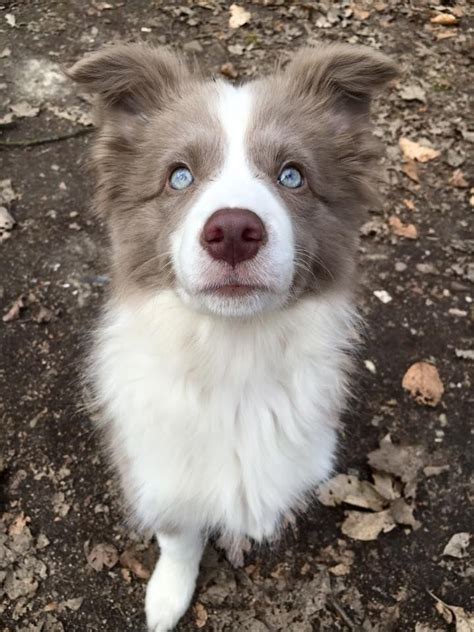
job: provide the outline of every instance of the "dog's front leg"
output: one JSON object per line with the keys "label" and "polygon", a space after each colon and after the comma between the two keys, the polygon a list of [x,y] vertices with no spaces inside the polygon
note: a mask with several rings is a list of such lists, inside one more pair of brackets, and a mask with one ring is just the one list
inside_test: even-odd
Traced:
{"label": "dog's front leg", "polygon": [[147,587],[145,607],[148,629],[152,632],[167,632],[175,627],[177,623],[189,606],[194,592],[200,561],[205,544],[205,540],[199,531],[184,531],[170,535],[158,532],[157,537],[160,548],[160,557]]}

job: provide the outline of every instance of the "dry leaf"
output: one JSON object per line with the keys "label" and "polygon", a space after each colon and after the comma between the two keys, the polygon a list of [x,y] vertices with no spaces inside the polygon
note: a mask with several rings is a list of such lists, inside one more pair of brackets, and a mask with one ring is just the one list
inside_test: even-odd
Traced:
{"label": "dry leaf", "polygon": [[92,4],[96,9],[100,11],[109,10],[113,9],[113,5],[107,2],[98,0],[94,0]]}
{"label": "dry leaf", "polygon": [[389,509],[375,513],[365,513],[357,511],[350,511],[346,512],[346,518],[341,527],[341,532],[353,539],[367,541],[375,540],[381,532],[387,532],[393,529],[396,525],[392,515]]}
{"label": "dry leaf", "polygon": [[21,197],[21,196],[14,191],[12,185],[11,179],[0,180],[0,203],[7,204]]}
{"label": "dry leaf", "polygon": [[426,103],[426,93],[424,89],[420,86],[416,85],[405,85],[400,91],[400,95],[402,99],[408,101],[417,100],[423,103]]}
{"label": "dry leaf", "polygon": [[458,19],[454,15],[447,13],[441,13],[431,18],[430,23],[446,26],[454,25],[458,23]]}
{"label": "dry leaf", "polygon": [[472,613],[468,613],[461,607],[449,605],[444,602],[431,592],[427,591],[436,601],[435,608],[447,623],[452,623],[454,618],[456,626],[456,632],[474,632],[474,617]]}
{"label": "dry leaf", "polygon": [[13,228],[15,224],[15,220],[14,219],[9,212],[6,207],[0,205],[0,241],[2,241],[3,235],[10,232]]}
{"label": "dry leaf", "polygon": [[63,609],[66,608],[74,612],[79,610],[85,598],[81,597],[76,597],[78,598],[71,598],[64,601],[59,604]]}
{"label": "dry leaf", "polygon": [[457,188],[468,188],[469,186],[468,182],[467,182],[461,169],[456,169],[453,173],[449,181],[449,183],[453,186]]}
{"label": "dry leaf", "polygon": [[382,472],[372,471],[372,477],[374,481],[374,486],[378,493],[383,497],[388,500],[394,500],[400,496],[399,490],[395,489],[394,484],[393,478],[389,475]]}
{"label": "dry leaf", "polygon": [[446,29],[436,33],[436,39],[438,40],[442,40],[455,37],[459,34],[457,29],[447,30]]}
{"label": "dry leaf", "polygon": [[251,17],[251,13],[244,8],[236,4],[231,4],[230,9],[229,28],[235,29],[240,27],[246,24],[250,21]]}
{"label": "dry leaf", "polygon": [[11,111],[13,112],[16,117],[21,118],[31,118],[37,116],[41,108],[32,106],[28,102],[24,101],[9,106]]}
{"label": "dry leaf", "polygon": [[419,183],[419,178],[418,169],[415,160],[407,160],[407,162],[402,165],[402,169],[403,173],[409,177],[413,182]]}
{"label": "dry leaf", "polygon": [[327,482],[319,486],[317,493],[318,498],[322,504],[333,507],[342,503],[346,503],[358,507],[379,511],[386,505],[386,500],[381,496],[370,482],[360,480],[355,476],[342,474],[338,474]]}
{"label": "dry leaf", "polygon": [[416,227],[414,224],[405,224],[401,221],[399,217],[395,216],[391,216],[389,219],[389,225],[393,234],[410,239],[417,239],[418,235]]}
{"label": "dry leaf", "polygon": [[367,455],[369,465],[376,470],[397,476],[406,484],[410,483],[415,480],[424,463],[424,452],[421,447],[413,446],[405,446],[395,445],[392,443],[389,434],[380,441],[380,447]]}
{"label": "dry leaf", "polygon": [[398,498],[393,501],[390,507],[390,511],[393,518],[397,524],[410,526],[413,530],[417,530],[421,525],[421,523],[415,519],[413,514],[414,508],[406,503],[406,501],[402,498]]}
{"label": "dry leaf", "polygon": [[4,314],[2,318],[3,322],[10,322],[16,320],[20,317],[21,310],[27,306],[26,300],[26,296],[23,294],[16,299],[6,314]]}
{"label": "dry leaf", "polygon": [[109,569],[114,567],[117,563],[119,559],[118,553],[116,547],[111,544],[105,543],[99,543],[92,548],[86,555],[88,563],[92,568],[98,572],[102,571],[104,567]]}
{"label": "dry leaf", "polygon": [[434,466],[427,466],[423,468],[423,472],[426,477],[435,476],[439,475],[447,471],[449,471],[450,467],[449,463],[448,465]]}
{"label": "dry leaf", "polygon": [[344,563],[340,563],[328,569],[331,574],[337,576],[337,577],[344,576],[349,574],[351,570],[351,567]]}
{"label": "dry leaf", "polygon": [[120,563],[122,567],[131,571],[137,578],[142,579],[148,579],[151,573],[142,563],[136,556],[136,553],[133,547],[129,547],[123,552],[120,557]]}
{"label": "dry leaf", "polygon": [[9,536],[13,536],[21,534],[26,526],[31,520],[28,516],[25,517],[22,512],[10,525],[8,531]]}
{"label": "dry leaf", "polygon": [[438,157],[441,152],[430,147],[424,146],[405,137],[401,137],[399,140],[399,145],[405,158],[409,160],[415,160],[424,163],[432,160]]}
{"label": "dry leaf", "polygon": [[228,62],[223,64],[220,68],[220,73],[224,76],[234,79],[237,78],[239,73],[231,62]]}
{"label": "dry leaf", "polygon": [[405,206],[407,208],[412,211],[416,210],[415,209],[415,202],[414,204],[413,200],[407,199],[403,199],[403,203]]}
{"label": "dry leaf", "polygon": [[90,113],[84,111],[78,106],[71,106],[67,108],[62,109],[57,106],[51,104],[47,105],[47,109],[59,118],[71,121],[85,126],[89,126],[93,125],[93,119]]}
{"label": "dry leaf", "polygon": [[456,357],[467,360],[474,360],[474,350],[472,349],[455,349],[455,353]]}
{"label": "dry leaf", "polygon": [[460,532],[452,536],[447,544],[444,549],[442,555],[447,556],[458,558],[460,559],[468,556],[467,548],[469,547],[471,535],[467,532]]}
{"label": "dry leaf", "polygon": [[358,5],[354,3],[349,6],[352,10],[354,17],[358,20],[363,21],[367,19],[370,15],[371,11],[358,6]]}
{"label": "dry leaf", "polygon": [[195,617],[195,624],[197,628],[202,628],[206,625],[208,617],[207,611],[203,605],[199,602],[197,602],[194,607]]}
{"label": "dry leaf", "polygon": [[410,367],[405,374],[402,381],[402,387],[410,392],[411,394],[418,403],[434,407],[439,403],[443,394],[444,390],[437,368],[432,364],[425,362],[417,362]]}
{"label": "dry leaf", "polygon": [[32,316],[32,320],[38,323],[47,323],[54,319],[54,312],[50,309],[40,304],[37,309]]}
{"label": "dry leaf", "polygon": [[10,125],[14,122],[15,118],[14,114],[11,112],[0,117],[0,126],[6,126]]}

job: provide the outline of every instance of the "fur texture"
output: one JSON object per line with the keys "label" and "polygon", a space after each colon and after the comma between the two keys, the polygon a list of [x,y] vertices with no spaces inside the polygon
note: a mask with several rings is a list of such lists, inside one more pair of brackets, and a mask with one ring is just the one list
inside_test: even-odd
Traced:
{"label": "fur texture", "polygon": [[[330,474],[335,453],[337,424],[346,400],[351,351],[357,338],[351,294],[357,231],[362,209],[374,197],[373,161],[377,154],[369,124],[370,96],[396,74],[393,64],[382,55],[360,47],[338,45],[302,50],[286,68],[269,77],[236,87],[221,81],[206,81],[167,51],[130,44],[111,48],[86,58],[71,69],[70,76],[98,94],[98,137],[93,157],[100,177],[95,208],[108,222],[112,248],[113,290],[97,333],[90,374],[114,462],[118,468],[133,519],[139,526],[156,530],[162,554],[147,591],[146,608],[149,629],[159,632],[171,629],[190,603],[205,539],[213,531],[234,542],[245,535],[258,541],[277,537],[285,513],[301,506],[319,481]],[[256,255],[235,265],[213,258],[201,245],[205,221],[222,209],[246,209],[259,216],[267,234]],[[193,180],[182,191],[172,187],[170,176],[178,167],[187,169]],[[285,168],[297,169],[302,181],[295,189],[283,185],[280,176]]]}

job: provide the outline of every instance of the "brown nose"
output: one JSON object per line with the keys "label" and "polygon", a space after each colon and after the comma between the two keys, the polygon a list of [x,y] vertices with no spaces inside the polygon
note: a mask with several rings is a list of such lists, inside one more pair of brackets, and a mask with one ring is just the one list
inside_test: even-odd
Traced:
{"label": "brown nose", "polygon": [[222,260],[233,266],[239,263],[254,257],[266,239],[266,232],[263,224],[259,217],[253,212],[245,209],[221,209],[212,214],[204,226],[201,237],[201,243],[213,259]]}

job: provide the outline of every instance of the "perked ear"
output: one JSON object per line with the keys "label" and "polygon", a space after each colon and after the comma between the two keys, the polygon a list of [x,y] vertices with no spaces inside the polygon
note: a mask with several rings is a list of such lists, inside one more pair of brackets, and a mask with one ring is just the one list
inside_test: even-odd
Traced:
{"label": "perked ear", "polygon": [[112,46],[91,54],[75,64],[66,74],[75,81],[83,85],[87,91],[98,94],[102,105],[116,112],[134,115],[145,115],[151,109],[159,107],[170,97],[179,93],[181,85],[190,79],[190,72],[182,60],[174,54],[163,48],[152,48],[143,44],[122,44]]}
{"label": "perked ear", "polygon": [[354,117],[368,114],[372,96],[398,75],[396,64],[383,54],[366,47],[346,44],[333,43],[328,45],[319,45],[313,48],[305,48],[299,51],[285,69],[285,73],[294,90],[302,96],[311,95],[320,102],[334,107],[343,118]]}

